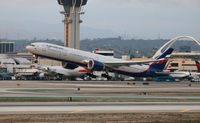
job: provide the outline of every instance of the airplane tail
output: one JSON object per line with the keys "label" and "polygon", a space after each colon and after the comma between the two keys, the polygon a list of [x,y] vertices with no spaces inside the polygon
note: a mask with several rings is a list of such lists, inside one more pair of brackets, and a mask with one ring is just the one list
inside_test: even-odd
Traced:
{"label": "airplane tail", "polygon": [[198,72],[200,72],[200,65],[199,61],[195,61],[197,68]]}
{"label": "airplane tail", "polygon": [[157,72],[161,72],[165,69],[167,62],[168,64],[169,58],[174,50],[173,48],[170,48],[168,49],[161,55],[156,59],[159,60],[151,64],[149,70],[152,71]]}
{"label": "airplane tail", "polygon": [[165,52],[158,57],[157,60],[165,58],[170,57],[170,56],[174,50],[173,48],[168,48],[170,49],[165,50]]}

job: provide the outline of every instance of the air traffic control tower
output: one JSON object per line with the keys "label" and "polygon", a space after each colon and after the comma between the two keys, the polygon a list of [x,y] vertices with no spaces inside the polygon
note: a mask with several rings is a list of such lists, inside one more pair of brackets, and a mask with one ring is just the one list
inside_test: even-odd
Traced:
{"label": "air traffic control tower", "polygon": [[82,23],[82,21],[80,19],[80,15],[85,13],[83,12],[82,11],[82,6],[86,5],[88,0],[58,0],[59,5],[62,5],[64,8],[64,12],[61,12],[61,14],[64,14],[64,18],[65,16],[63,23],[64,21],[64,38],[65,46],[68,47],[78,49],[80,49],[80,23]]}

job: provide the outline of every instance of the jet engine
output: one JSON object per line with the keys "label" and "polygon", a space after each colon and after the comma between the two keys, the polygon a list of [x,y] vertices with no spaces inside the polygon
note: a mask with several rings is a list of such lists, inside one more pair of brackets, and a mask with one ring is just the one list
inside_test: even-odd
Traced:
{"label": "jet engine", "polygon": [[97,71],[101,71],[105,70],[105,64],[94,60],[91,60],[89,61],[87,66],[89,70]]}

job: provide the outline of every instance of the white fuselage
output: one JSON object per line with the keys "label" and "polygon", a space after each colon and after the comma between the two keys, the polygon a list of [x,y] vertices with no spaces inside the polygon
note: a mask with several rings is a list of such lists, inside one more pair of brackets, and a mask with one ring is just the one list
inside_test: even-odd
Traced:
{"label": "white fuselage", "polygon": [[61,66],[45,66],[47,67],[42,67],[43,70],[50,73],[60,74],[65,76],[68,77],[81,77],[85,75],[87,72],[88,74],[88,71],[82,67],[78,67],[74,69],[73,70],[64,68]]}
{"label": "white fuselage", "polygon": [[180,71],[174,71],[176,72],[171,72],[170,75],[171,76],[175,78],[184,78],[196,76],[200,76],[200,73],[196,72],[192,72]]}
{"label": "white fuselage", "polygon": [[171,72],[170,75],[171,76],[175,78],[186,78],[190,76],[190,73],[189,72],[185,72],[178,71],[174,72]]}
{"label": "white fuselage", "polygon": [[[81,63],[85,61],[83,60],[87,60],[94,59],[102,62],[109,61],[113,61],[120,60],[122,59],[117,59],[109,57],[96,54],[84,51],[82,51],[70,48],[60,46],[52,44],[42,43],[41,43],[38,45],[33,46],[35,47],[27,46],[28,51],[32,53],[41,56],[39,55],[50,57],[57,59],[61,59],[63,61],[74,61],[78,63]],[[36,42],[35,44],[37,44]]]}

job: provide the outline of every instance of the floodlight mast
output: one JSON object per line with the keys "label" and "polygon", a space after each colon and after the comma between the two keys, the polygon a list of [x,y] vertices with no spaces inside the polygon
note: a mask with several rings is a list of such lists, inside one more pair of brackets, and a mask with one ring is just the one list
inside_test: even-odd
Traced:
{"label": "floodlight mast", "polygon": [[83,12],[82,11],[82,6],[86,5],[88,0],[58,0],[58,4],[63,6],[64,10],[64,11],[60,13],[64,15],[64,21],[63,19],[64,25],[64,38],[65,46],[68,47],[78,49],[80,49],[80,23],[82,23],[82,20],[80,20],[80,15],[85,13]]}

